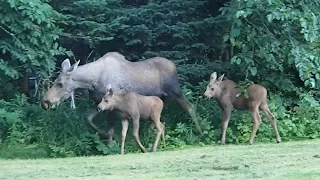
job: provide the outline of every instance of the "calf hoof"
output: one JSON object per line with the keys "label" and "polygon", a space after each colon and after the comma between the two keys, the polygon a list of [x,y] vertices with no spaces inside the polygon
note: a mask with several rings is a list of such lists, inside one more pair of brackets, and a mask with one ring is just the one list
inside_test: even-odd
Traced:
{"label": "calf hoof", "polygon": [[281,143],[281,140],[277,140],[276,142],[277,144]]}
{"label": "calf hoof", "polygon": [[225,145],[225,142],[220,142],[220,145]]}
{"label": "calf hoof", "polygon": [[249,140],[248,145],[252,145],[254,143],[250,141]]}

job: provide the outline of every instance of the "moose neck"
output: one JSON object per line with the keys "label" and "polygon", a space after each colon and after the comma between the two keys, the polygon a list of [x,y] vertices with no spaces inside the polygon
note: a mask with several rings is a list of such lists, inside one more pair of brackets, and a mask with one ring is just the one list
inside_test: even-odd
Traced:
{"label": "moose neck", "polygon": [[94,66],[96,66],[96,65],[92,63],[91,63],[84,65],[80,66],[74,71],[72,73],[72,78],[75,84],[75,89],[81,88],[82,89],[88,89],[93,90],[99,79],[99,68]]}
{"label": "moose neck", "polygon": [[130,103],[130,100],[128,100],[126,94],[117,94],[116,101],[114,108],[120,110],[120,111],[124,111],[125,113],[129,113],[127,112],[129,108],[128,107]]}

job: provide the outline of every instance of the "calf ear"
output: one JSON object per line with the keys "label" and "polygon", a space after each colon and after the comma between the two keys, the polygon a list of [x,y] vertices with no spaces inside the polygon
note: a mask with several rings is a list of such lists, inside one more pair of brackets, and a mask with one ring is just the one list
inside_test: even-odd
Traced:
{"label": "calf ear", "polygon": [[210,81],[215,81],[217,77],[217,73],[215,72],[213,72],[210,76]]}
{"label": "calf ear", "polygon": [[224,74],[222,75],[217,79],[217,83],[219,83],[223,80]]}

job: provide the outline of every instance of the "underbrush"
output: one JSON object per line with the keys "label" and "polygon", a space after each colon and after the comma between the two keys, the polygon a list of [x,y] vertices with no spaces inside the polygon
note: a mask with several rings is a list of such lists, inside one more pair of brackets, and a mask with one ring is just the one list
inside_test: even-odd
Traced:
{"label": "underbrush", "polygon": [[[15,98],[9,101],[0,101],[0,131],[1,135],[0,152],[0,158],[46,158],[100,155],[107,155],[118,154],[120,151],[120,138],[121,128],[120,121],[117,121],[115,132],[116,136],[115,140],[110,144],[107,143],[107,138],[99,135],[87,123],[86,118],[90,110],[94,105],[92,102],[81,99],[77,99],[77,110],[72,110],[69,106],[69,102],[62,103],[58,108],[52,111],[44,111],[39,104],[29,104],[24,96],[18,94]],[[202,137],[199,136],[189,116],[174,102],[168,99],[165,100],[165,107],[162,114],[162,122],[165,122],[166,130],[166,148],[164,148],[161,139],[158,146],[158,151],[178,149],[185,148],[190,146],[213,145],[220,142],[220,134],[221,110],[216,104],[215,100],[204,100],[200,94],[195,93],[191,90],[184,87],[184,91],[190,93],[185,93],[188,99],[197,107],[198,115],[204,134]],[[285,100],[284,95],[271,93],[269,96],[269,107],[276,117],[278,128],[282,141],[286,141],[304,139],[312,139],[320,137],[320,118],[318,114],[320,107],[319,102],[309,93],[299,93],[299,98],[293,103]],[[237,144],[242,143],[246,143],[249,139],[252,128],[251,117],[249,111],[238,111],[234,110],[227,131],[227,143]],[[275,135],[267,118],[260,112],[263,121],[257,133],[255,142],[275,142]],[[154,141],[156,132],[155,129],[149,130],[150,121],[142,121],[140,131],[141,140],[145,147],[150,150]],[[141,151],[132,137],[132,125],[130,121],[128,133],[125,146],[126,153],[137,153]],[[95,123],[102,129],[106,130],[105,117],[102,113],[95,119]]]}

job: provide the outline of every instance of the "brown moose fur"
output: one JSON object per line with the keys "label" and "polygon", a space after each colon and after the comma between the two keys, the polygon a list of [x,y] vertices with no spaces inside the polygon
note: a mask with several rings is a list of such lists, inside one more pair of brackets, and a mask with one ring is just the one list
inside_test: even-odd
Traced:
{"label": "brown moose fur", "polygon": [[240,93],[241,89],[236,87],[236,83],[231,80],[223,80],[223,75],[217,79],[217,73],[213,72],[210,77],[210,81],[205,92],[204,91],[204,96],[210,99],[214,97],[218,102],[219,106],[223,109],[222,124],[221,122],[222,133],[221,144],[225,144],[226,135],[226,131],[230,118],[232,109],[247,110],[251,111],[253,126],[252,132],[249,140],[249,144],[253,143],[256,133],[261,123],[261,118],[259,114],[259,108],[267,116],[274,130],[276,137],[276,142],[280,144],[281,140],[278,131],[274,115],[270,111],[268,107],[267,100],[267,90],[262,86],[258,84],[254,84],[249,86],[247,91],[248,95],[248,99],[243,95],[236,97],[238,93]]}
{"label": "brown moose fur", "polygon": [[106,94],[98,105],[97,107],[99,112],[106,110],[111,110],[116,109],[121,111],[122,126],[121,143],[121,154],[124,154],[124,145],[128,128],[128,120],[130,117],[133,121],[133,135],[142,152],[146,152],[145,148],[140,141],[139,136],[139,128],[140,118],[145,120],[150,118],[153,122],[152,127],[156,126],[157,131],[157,135],[152,148],[153,153],[156,150],[161,134],[162,136],[163,144],[165,147],[164,132],[164,125],[160,122],[161,114],[163,107],[163,101],[159,97],[155,96],[144,96],[132,91],[130,92],[120,92],[114,93],[111,87],[108,85],[108,90]]}

